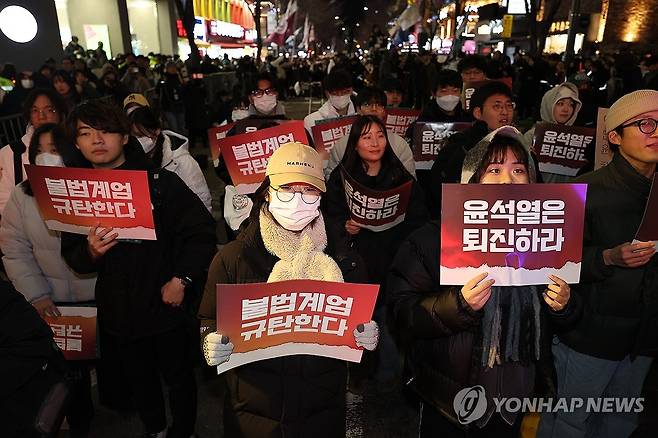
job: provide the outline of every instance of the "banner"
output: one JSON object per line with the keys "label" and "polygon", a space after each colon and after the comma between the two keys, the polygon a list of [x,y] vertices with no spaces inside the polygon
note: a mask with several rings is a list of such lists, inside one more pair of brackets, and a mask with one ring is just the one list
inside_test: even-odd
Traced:
{"label": "banner", "polygon": [[579,283],[582,258],[583,229],[587,184],[444,184],[442,203],[440,280],[443,285],[462,285],[479,274],[485,272],[496,281],[495,286],[546,284],[550,282],[547,275],[554,274],[571,284]]}
{"label": "banner", "polygon": [[53,331],[54,340],[57,345],[62,351],[66,360],[90,360],[98,357],[97,350],[97,337],[96,333],[97,311],[96,307],[73,307],[57,306],[62,316],[56,317],[51,317],[47,316],[43,318]]}
{"label": "banner", "polygon": [[469,123],[460,122],[456,123],[438,123],[416,122],[414,127],[412,147],[416,169],[421,169],[430,170],[441,149],[445,146],[447,139],[455,133],[463,131],[473,126]]}
{"label": "banner", "polygon": [[534,150],[538,158],[540,171],[559,175],[576,176],[581,167],[589,163],[584,154],[586,149],[594,140],[596,131],[592,128],[578,127],[557,124],[539,123],[536,127],[533,139]]}
{"label": "banner", "polygon": [[644,217],[635,238],[634,242],[639,241],[647,242],[654,241],[657,252],[658,250],[658,174],[654,174],[654,176],[651,189],[645,209]]}
{"label": "banner", "polygon": [[405,218],[408,205],[411,195],[413,181],[409,181],[398,187],[387,191],[377,191],[362,185],[355,180],[345,171],[341,171],[347,205],[350,212],[351,219],[357,223],[363,228],[377,232],[389,229],[403,222]]}
{"label": "banner", "polygon": [[216,304],[217,314],[217,332],[228,336],[235,347],[229,361],[217,367],[218,374],[241,365],[261,360],[290,355],[303,354],[329,357],[354,362],[360,362],[363,350],[355,345],[353,331],[358,325],[371,320],[380,285],[374,285],[328,282],[312,280],[290,280],[281,282],[242,284],[218,284]]}
{"label": "banner", "polygon": [[596,144],[595,157],[594,170],[597,170],[607,165],[612,159],[613,153],[609,146],[607,135],[605,131],[605,118],[609,109],[607,108],[598,108],[596,132]]}
{"label": "banner", "polygon": [[328,122],[318,121],[312,128],[313,141],[316,149],[323,157],[323,159],[328,159],[328,152],[334,147],[335,143],[345,136],[349,135],[352,125],[357,118],[357,116],[347,116],[345,117],[335,118]]}
{"label": "banner", "polygon": [[386,120],[386,126],[387,130],[404,137],[408,129],[418,118],[421,112],[420,110],[404,108],[388,107],[390,108],[386,108],[387,115]]}
{"label": "banner", "polygon": [[218,140],[221,152],[234,186],[239,194],[245,194],[254,193],[264,179],[267,165],[270,156],[280,145],[291,142],[300,142],[308,145],[308,139],[302,121],[291,121],[281,125],[252,132],[228,137]]}
{"label": "banner", "polygon": [[219,140],[226,138],[227,134],[235,125],[235,123],[230,123],[228,124],[208,129],[208,137],[211,155],[212,160],[214,161],[218,159],[220,155],[220,149]]}
{"label": "banner", "polygon": [[156,240],[147,171],[112,170],[69,168],[45,166],[25,165],[27,175],[42,216],[48,228],[52,230],[81,234],[86,234],[99,223],[101,228],[112,227],[120,239]]}
{"label": "banner", "polygon": [[496,81],[501,82],[507,85],[511,92],[513,83],[512,78],[506,77],[507,78],[495,79],[488,79],[483,81],[473,82],[467,82],[463,84],[462,95],[462,108],[467,112],[471,113],[470,101],[475,91],[484,85],[488,83]]}

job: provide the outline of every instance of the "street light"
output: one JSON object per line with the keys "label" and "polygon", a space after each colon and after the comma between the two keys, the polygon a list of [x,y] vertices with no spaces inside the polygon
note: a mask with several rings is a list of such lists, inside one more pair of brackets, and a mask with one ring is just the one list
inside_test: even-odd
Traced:
{"label": "street light", "polygon": [[339,20],[340,17],[339,16],[335,16],[334,18],[335,20]]}
{"label": "street light", "polygon": [[366,6],[364,6],[363,9],[364,11],[368,11],[369,8]]}

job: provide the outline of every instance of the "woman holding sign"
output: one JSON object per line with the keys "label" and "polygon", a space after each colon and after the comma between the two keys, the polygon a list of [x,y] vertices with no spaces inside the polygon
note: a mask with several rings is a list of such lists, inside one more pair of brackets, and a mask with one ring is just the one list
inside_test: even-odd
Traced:
{"label": "woman holding sign", "polygon": [[[392,149],[384,123],[376,116],[360,116],[355,120],[349,135],[345,153],[339,166],[332,172],[327,185],[327,195],[323,202],[328,219],[328,233],[332,242],[339,246],[354,248],[364,261],[368,276],[366,282],[381,285],[376,314],[376,320],[383,325],[385,315],[386,274],[397,249],[410,232],[424,224],[429,219],[422,192],[413,177],[405,168]],[[379,355],[382,361],[378,371],[378,379],[382,386],[390,388],[397,380],[399,369],[396,350],[390,336],[385,336]],[[353,391],[359,391],[360,373],[371,374],[374,370],[365,371],[368,367],[367,363],[362,367],[356,367],[350,379]],[[408,200],[405,211],[404,199]],[[383,345],[390,347],[386,352]]]}
{"label": "woman holding sign", "polygon": [[[405,351],[413,385],[424,402],[421,421],[421,436],[464,437],[468,436],[505,437],[517,436],[522,418],[518,411],[510,412],[503,407],[498,414],[492,397],[531,397],[535,388],[535,374],[552,377],[548,330],[549,322],[557,328],[569,326],[580,314],[581,304],[564,281],[553,274],[546,278],[548,286],[497,287],[485,271],[466,282],[463,287],[441,286],[439,268],[441,228],[439,222],[431,222],[414,233],[401,247],[392,265],[388,283],[394,321],[400,335],[399,339]],[[511,127],[503,127],[491,133],[467,154],[462,171],[462,183],[499,184],[526,184],[535,182],[534,166],[519,132]],[[552,391],[552,378],[547,378],[545,382]],[[466,398],[474,404],[464,405]]]}
{"label": "woman holding sign", "polygon": [[[351,273],[340,267],[335,259],[326,254],[327,238],[323,217],[319,209],[325,186],[320,155],[313,149],[300,143],[286,143],[274,152],[267,165],[266,178],[256,193],[252,216],[246,229],[216,255],[209,269],[208,280],[199,311],[204,337],[202,344],[207,363],[212,367],[228,361],[233,351],[233,343],[216,331],[216,284],[266,283],[300,279],[340,282]],[[341,438],[345,436],[345,404],[346,366],[344,361],[311,355],[292,355],[259,361],[235,367],[225,373],[228,395],[224,415],[225,437],[278,438],[285,436]],[[355,345],[371,350],[377,346],[379,328],[374,321],[365,322],[354,330]],[[348,260],[342,260],[341,266],[353,266]]]}

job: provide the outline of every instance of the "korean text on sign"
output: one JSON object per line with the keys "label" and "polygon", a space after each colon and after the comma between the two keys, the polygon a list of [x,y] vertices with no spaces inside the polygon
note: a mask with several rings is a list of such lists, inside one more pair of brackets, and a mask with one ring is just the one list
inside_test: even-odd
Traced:
{"label": "korean text on sign", "polygon": [[294,141],[294,135],[290,133],[259,140],[240,144],[232,146],[232,151],[241,173],[245,175],[264,174],[266,169],[269,157],[280,145]]}
{"label": "korean text on sign", "polygon": [[393,217],[397,214],[400,200],[400,194],[396,194],[382,198],[375,198],[365,195],[354,189],[348,180],[344,180],[344,184],[348,206],[351,214],[357,218],[369,220],[376,220],[385,219]]}
{"label": "korean text on sign", "polygon": [[387,129],[399,135],[404,136],[409,126],[417,120],[419,116],[419,112],[411,110],[403,110],[389,109],[386,121],[386,125]]}
{"label": "korean text on sign", "polygon": [[46,178],[45,181],[48,194],[55,210],[60,214],[82,217],[115,218],[135,218],[135,209],[133,205],[133,200],[131,184],[127,183],[102,181],[90,181],[78,179],[56,179]]}
{"label": "korean text on sign", "polygon": [[564,133],[559,133],[555,131],[547,130],[544,134],[539,154],[541,156],[545,156],[580,161],[585,160],[584,150],[595,138],[590,135],[584,135]]}
{"label": "korean text on sign", "polygon": [[332,295],[321,293],[293,292],[293,293],[268,296],[258,299],[242,299],[241,311],[242,330],[241,335],[244,341],[261,338],[264,334],[272,336],[296,332],[315,333],[343,336],[348,327],[348,319],[351,313],[353,301],[351,297],[344,299],[337,295]]}
{"label": "korean text on sign", "polygon": [[320,131],[321,138],[325,148],[328,151],[332,149],[337,141],[350,133],[351,129],[351,125],[346,125],[344,126],[334,127]]}

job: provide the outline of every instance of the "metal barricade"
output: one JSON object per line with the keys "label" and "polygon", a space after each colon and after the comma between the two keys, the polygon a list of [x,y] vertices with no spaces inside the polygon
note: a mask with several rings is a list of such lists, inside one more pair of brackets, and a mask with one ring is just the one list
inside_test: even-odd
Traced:
{"label": "metal barricade", "polygon": [[22,115],[23,114],[15,114],[10,116],[0,117],[0,147],[21,139],[25,132],[26,124]]}

